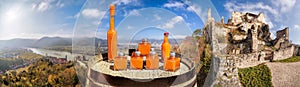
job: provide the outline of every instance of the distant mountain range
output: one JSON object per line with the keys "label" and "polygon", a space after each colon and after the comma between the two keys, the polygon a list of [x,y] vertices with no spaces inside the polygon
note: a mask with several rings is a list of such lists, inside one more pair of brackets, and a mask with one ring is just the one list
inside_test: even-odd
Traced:
{"label": "distant mountain range", "polygon": [[[54,37],[43,37],[39,39],[18,39],[4,40],[0,40],[0,48],[14,48],[31,47],[37,47],[41,48],[44,47],[61,46],[72,46],[72,38]],[[89,37],[91,38],[77,38],[74,42],[73,44],[80,44],[80,46],[81,46],[91,45],[91,42],[95,41],[95,46],[98,47],[98,45],[105,46],[107,46],[107,41],[102,39],[97,38],[93,38]],[[172,44],[176,44],[181,43],[182,39],[169,39],[170,43]],[[148,39],[149,42],[153,43],[157,43],[159,44],[163,42],[163,39],[159,40],[155,39]],[[138,43],[142,41],[140,40],[134,40],[130,42],[133,43]]]}
{"label": "distant mountain range", "polygon": [[36,39],[18,39],[4,40],[0,40],[0,48],[13,48],[30,47],[43,47],[60,46],[71,46],[72,44],[72,38],[68,38],[56,37],[42,37],[44,38]]}

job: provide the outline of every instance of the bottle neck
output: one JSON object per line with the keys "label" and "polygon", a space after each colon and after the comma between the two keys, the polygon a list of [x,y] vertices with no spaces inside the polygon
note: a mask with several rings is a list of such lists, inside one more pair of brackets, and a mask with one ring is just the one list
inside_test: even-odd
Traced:
{"label": "bottle neck", "polygon": [[114,15],[110,15],[110,29],[114,30],[115,29],[114,24]]}
{"label": "bottle neck", "polygon": [[164,36],[164,43],[167,43],[168,41],[168,36]]}

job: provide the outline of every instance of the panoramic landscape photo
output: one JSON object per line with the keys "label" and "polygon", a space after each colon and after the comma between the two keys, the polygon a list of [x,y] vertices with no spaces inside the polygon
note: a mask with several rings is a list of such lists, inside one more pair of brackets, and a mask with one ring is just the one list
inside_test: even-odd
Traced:
{"label": "panoramic landscape photo", "polygon": [[300,19],[300,1],[294,0],[282,1],[284,0],[275,0],[271,1],[267,0],[197,0],[38,0],[2,0],[0,3],[0,87],[83,87],[139,87],[143,86],[156,87],[271,87],[300,87]]}

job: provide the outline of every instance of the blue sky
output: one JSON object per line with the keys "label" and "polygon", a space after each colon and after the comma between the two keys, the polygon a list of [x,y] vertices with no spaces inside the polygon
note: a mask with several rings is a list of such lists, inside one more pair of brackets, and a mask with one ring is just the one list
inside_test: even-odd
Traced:
{"label": "blue sky", "polygon": [[272,35],[273,38],[276,31],[285,27],[290,27],[290,39],[295,43],[300,44],[300,39],[298,34],[300,34],[300,10],[300,2],[295,0],[248,0],[190,0],[186,1],[174,0],[87,0],[28,0],[2,0],[0,3],[0,39],[5,40],[15,38],[33,38],[37,39],[46,36],[50,36],[73,37],[73,33],[81,36],[105,38],[106,31],[109,29],[108,22],[109,15],[108,10],[109,4],[113,3],[116,4],[116,28],[118,31],[119,39],[125,40],[126,39],[130,39],[134,37],[152,36],[151,38],[162,38],[154,32],[161,31],[168,31],[172,33],[172,38],[184,38],[184,36],[189,35],[193,30],[202,28],[207,18],[207,9],[212,8],[212,15],[216,21],[219,21],[221,16],[225,16],[225,23],[230,16],[232,11],[250,12],[255,13],[264,12],[266,19],[265,23],[270,24]]}

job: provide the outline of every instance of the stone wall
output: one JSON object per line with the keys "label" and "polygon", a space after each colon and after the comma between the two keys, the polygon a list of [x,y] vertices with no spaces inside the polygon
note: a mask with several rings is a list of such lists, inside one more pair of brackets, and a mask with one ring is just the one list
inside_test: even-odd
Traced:
{"label": "stone wall", "polygon": [[238,70],[235,64],[235,59],[226,58],[225,56],[219,56],[215,55],[212,59],[210,70],[208,75],[205,81],[204,87],[214,87],[220,85],[218,86],[227,87],[242,87],[242,85],[240,83],[238,76]]}
{"label": "stone wall", "polygon": [[255,53],[243,54],[228,56],[228,58],[236,59],[235,60],[236,65],[239,69],[240,68],[252,67],[260,64],[266,62],[270,61],[269,60],[265,60],[266,54],[265,52],[257,52]]}
{"label": "stone wall", "polygon": [[300,45],[293,45],[295,46],[294,51],[294,56],[300,56]]}
{"label": "stone wall", "polygon": [[210,71],[205,81],[204,87],[208,87],[209,86],[214,87],[218,85],[222,86],[223,87],[241,87],[240,81],[238,75],[238,68],[244,68],[256,66],[262,63],[267,62],[269,61],[264,59],[264,58],[266,55],[266,53],[264,52],[258,52],[256,53],[245,54],[233,55],[213,55],[211,63]]}
{"label": "stone wall", "polygon": [[217,23],[213,22],[209,22],[205,27],[209,28],[205,31],[208,32],[210,32],[210,36],[206,37],[211,41],[212,51],[212,56],[213,56],[211,61],[210,70],[204,84],[204,87],[213,87],[217,86],[226,87],[241,87],[241,85],[238,76],[238,71],[237,67],[235,63],[236,59],[230,58],[225,57],[227,56],[223,56],[221,55],[226,54],[225,52],[227,45],[228,47],[228,42],[227,38],[223,38],[226,36],[229,29],[224,27],[223,27]]}
{"label": "stone wall", "polygon": [[283,49],[277,50],[279,51],[274,51],[273,58],[273,60],[281,60],[289,58],[293,56],[294,55],[295,47],[294,45],[290,45],[292,46]]}

